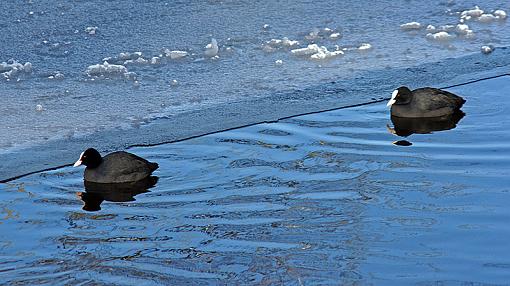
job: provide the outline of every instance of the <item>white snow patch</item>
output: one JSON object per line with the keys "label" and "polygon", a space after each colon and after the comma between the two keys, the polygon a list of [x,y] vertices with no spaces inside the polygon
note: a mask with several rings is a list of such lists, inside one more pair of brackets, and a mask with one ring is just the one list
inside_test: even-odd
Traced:
{"label": "white snow patch", "polygon": [[458,24],[455,29],[455,31],[459,34],[464,35],[468,33],[469,30],[470,32],[469,26],[465,24]]}
{"label": "white snow patch", "polygon": [[161,59],[162,58],[158,57],[154,56],[156,57],[152,57],[150,61],[150,64],[155,65],[159,64],[161,63]]}
{"label": "white snow patch", "polygon": [[275,64],[279,66],[283,65],[283,60],[279,59],[275,61]]}
{"label": "white snow patch", "polygon": [[213,57],[217,56],[219,48],[217,43],[216,39],[212,38],[211,41],[211,43],[207,44],[205,47],[204,55],[207,57]]}
{"label": "white snow patch", "polygon": [[328,37],[331,39],[337,39],[341,37],[341,34],[337,32],[338,33],[333,33]]}
{"label": "white snow patch", "polygon": [[316,44],[311,44],[306,47],[307,48],[302,48],[291,50],[291,54],[298,56],[310,56],[310,59],[317,60],[321,60],[330,59],[344,54],[344,52],[340,50],[333,51],[329,51],[325,46],[319,46]]}
{"label": "white snow patch", "polygon": [[344,52],[340,50],[334,51],[328,51],[326,47],[322,46],[320,50],[316,53],[311,55],[310,58],[316,60],[322,60],[334,58],[338,56],[340,56],[344,54]]}
{"label": "white snow patch", "polygon": [[372,45],[368,43],[362,43],[358,48],[359,51],[367,51],[371,49],[372,49]]}
{"label": "white snow patch", "polygon": [[482,14],[478,19],[479,22],[485,23],[489,23],[499,18],[491,14]]}
{"label": "white snow patch", "polygon": [[118,56],[105,58],[104,57],[103,62],[107,61],[105,62],[115,61],[113,62],[120,61],[135,60],[141,57],[142,56],[142,52],[132,52],[134,53],[126,52],[122,52],[117,55]]}
{"label": "white snow patch", "polygon": [[337,39],[341,37],[341,34],[334,29],[326,27],[327,28],[318,29],[320,28],[315,28],[305,36],[305,40],[313,41],[317,39],[329,39],[333,40]]}
{"label": "white snow patch", "polygon": [[110,64],[106,61],[102,64],[98,64],[92,65],[87,68],[86,73],[90,76],[100,77],[117,76],[124,76],[129,79],[135,75],[134,73],[129,73],[127,68],[123,65]]}
{"label": "white snow patch", "polygon": [[467,39],[472,39],[476,37],[476,36],[473,30],[467,30],[465,35],[463,36]]}
{"label": "white snow patch", "polygon": [[318,28],[314,28],[309,34],[305,36],[305,39],[310,40],[314,40],[318,38],[319,36],[320,30]]}
{"label": "white snow patch", "polygon": [[429,24],[426,28],[426,31],[429,32],[434,32],[436,31],[436,27],[432,25]]}
{"label": "white snow patch", "polygon": [[317,44],[311,44],[304,48],[300,48],[291,50],[291,52],[293,55],[300,56],[305,56],[314,54],[318,52],[319,52],[320,48]]}
{"label": "white snow patch", "polygon": [[439,26],[439,30],[449,32],[454,31],[456,27],[457,26],[453,25],[447,24],[449,25],[443,25]]}
{"label": "white snow patch", "polygon": [[89,34],[90,35],[95,35],[98,30],[98,27],[96,26],[89,26],[91,27],[86,27],[85,30],[85,32]]}
{"label": "white snow patch", "polygon": [[128,60],[124,61],[124,65],[128,65],[132,64],[137,65],[146,65],[150,63],[149,60],[145,59],[141,57],[138,58],[133,60],[133,59]]}
{"label": "white snow patch", "polygon": [[173,50],[165,49],[164,52],[166,57],[168,57],[173,60],[178,59],[184,58],[184,57],[188,56],[188,52],[186,51],[177,50]]}
{"label": "white snow patch", "polygon": [[12,59],[7,62],[4,62],[0,63],[0,72],[6,80],[9,80],[14,77],[23,72],[23,73],[28,74],[26,73],[31,73],[32,69],[32,64],[29,62],[24,63],[26,64],[22,64],[15,60]]}
{"label": "white snow patch", "polygon": [[438,41],[447,41],[454,37],[447,32],[443,31],[440,32],[436,33],[428,33],[426,36],[427,39]]}
{"label": "white snow patch", "polygon": [[264,47],[262,48],[266,51],[274,51],[275,49],[282,48],[290,48],[299,45],[299,41],[295,40],[291,40],[286,37],[281,38],[283,39],[270,39],[272,40],[266,42]]}
{"label": "white snow patch", "polygon": [[503,10],[497,10],[493,12],[493,15],[497,17],[498,19],[502,20],[507,18],[507,13]]}
{"label": "white snow patch", "polygon": [[482,46],[481,48],[481,52],[484,54],[489,54],[493,52],[494,48],[491,46]]}
{"label": "white snow patch", "polygon": [[470,10],[466,10],[461,12],[461,18],[474,17],[479,17],[485,12],[482,10],[477,6],[474,6],[476,7]]}
{"label": "white snow patch", "polygon": [[401,29],[405,31],[417,30],[421,29],[421,24],[418,22],[410,22],[408,23],[407,23],[400,25]]}
{"label": "white snow patch", "polygon": [[55,74],[48,76],[48,79],[50,79],[63,80],[65,78],[64,74],[59,71],[58,70]]}

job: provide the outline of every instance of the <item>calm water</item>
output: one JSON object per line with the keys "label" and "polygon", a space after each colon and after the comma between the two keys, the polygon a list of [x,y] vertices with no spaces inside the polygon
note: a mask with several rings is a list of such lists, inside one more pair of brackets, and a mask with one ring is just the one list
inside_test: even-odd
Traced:
{"label": "calm water", "polygon": [[[0,186],[0,284],[15,285],[213,285],[218,284],[297,285],[467,285],[507,285],[510,280],[510,251],[507,240],[510,235],[509,185],[510,137],[507,127],[510,123],[508,94],[510,78],[506,76],[450,89],[466,98],[465,115],[454,129],[430,134],[414,134],[402,139],[389,133],[386,124],[392,126],[384,103],[305,116],[212,135],[179,143],[130,150],[160,164],[158,184],[144,193],[83,193],[82,169],[68,168],[32,175]],[[413,145],[405,147],[393,145],[396,140],[406,140]],[[80,198],[87,198],[87,209],[101,209],[93,212],[82,210],[84,203]]]}

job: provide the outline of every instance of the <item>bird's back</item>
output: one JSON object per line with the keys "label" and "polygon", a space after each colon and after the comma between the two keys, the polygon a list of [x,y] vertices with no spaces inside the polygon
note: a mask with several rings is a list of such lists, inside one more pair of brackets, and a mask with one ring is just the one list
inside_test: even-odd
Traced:
{"label": "bird's back", "polygon": [[427,87],[414,90],[412,100],[410,104],[403,106],[394,106],[397,110],[395,116],[400,116],[399,113],[405,115],[400,117],[436,117],[451,114],[460,109],[465,102],[464,99],[450,92],[434,88]]}
{"label": "bird's back", "polygon": [[139,181],[151,175],[152,172],[158,168],[158,164],[150,162],[140,157],[130,153],[121,151],[106,155],[100,165],[96,168],[91,169],[87,167],[84,174],[84,179],[87,181],[101,183],[118,183]]}

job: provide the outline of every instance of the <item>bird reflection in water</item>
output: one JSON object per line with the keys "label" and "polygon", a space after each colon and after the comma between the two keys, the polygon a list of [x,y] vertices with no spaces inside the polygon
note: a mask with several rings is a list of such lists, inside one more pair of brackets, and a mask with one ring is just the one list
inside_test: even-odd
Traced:
{"label": "bird reflection in water", "polygon": [[[465,116],[464,112],[459,110],[452,114],[439,117],[423,118],[406,118],[391,116],[391,120],[393,124],[393,127],[386,125],[389,132],[395,135],[403,137],[407,137],[413,134],[429,134],[433,132],[448,130],[455,128],[460,120]],[[401,140],[393,142],[393,144],[401,146],[410,146],[413,144],[406,140]]]}
{"label": "bird reflection in water", "polygon": [[150,176],[145,179],[136,182],[126,183],[104,184],[84,181],[85,192],[78,192],[77,195],[84,203],[83,208],[82,209],[86,211],[97,211],[102,210],[100,206],[103,201],[118,202],[126,202],[135,201],[135,196],[139,194],[149,192],[149,189],[155,186],[159,178],[155,176]]}

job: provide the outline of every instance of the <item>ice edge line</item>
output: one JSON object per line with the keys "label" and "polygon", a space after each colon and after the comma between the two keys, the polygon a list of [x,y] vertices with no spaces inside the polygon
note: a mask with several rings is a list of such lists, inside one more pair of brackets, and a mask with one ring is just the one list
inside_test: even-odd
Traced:
{"label": "ice edge line", "polygon": [[[257,122],[224,129],[187,137],[174,140],[160,142],[152,144],[135,144],[127,146],[125,149],[129,149],[137,147],[150,147],[180,142],[215,134],[239,129],[266,123],[275,123],[284,120],[301,116],[314,114],[349,108],[363,106],[382,102],[390,99],[390,97],[358,104],[348,105],[326,109],[296,114],[279,118],[271,121],[261,121]],[[55,170],[74,165],[72,163],[26,173],[5,179],[0,180],[0,183],[6,183],[23,177],[42,172]],[[444,89],[461,86],[478,82],[507,76],[510,76],[510,73],[505,73],[503,74],[497,75],[469,81],[457,84],[441,87],[439,88]]]}

